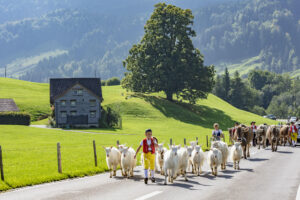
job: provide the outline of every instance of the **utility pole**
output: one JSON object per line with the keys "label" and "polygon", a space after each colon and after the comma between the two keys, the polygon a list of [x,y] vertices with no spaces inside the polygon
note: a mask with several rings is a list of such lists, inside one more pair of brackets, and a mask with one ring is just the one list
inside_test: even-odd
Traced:
{"label": "utility pole", "polygon": [[7,67],[5,65],[5,79],[6,77],[6,73]]}

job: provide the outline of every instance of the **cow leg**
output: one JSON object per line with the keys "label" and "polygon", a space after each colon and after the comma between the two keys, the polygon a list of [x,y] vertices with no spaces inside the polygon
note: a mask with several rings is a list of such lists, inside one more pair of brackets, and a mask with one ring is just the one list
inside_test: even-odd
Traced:
{"label": "cow leg", "polygon": [[250,157],[250,149],[249,151],[250,147],[250,144],[248,144],[247,147],[247,157]]}

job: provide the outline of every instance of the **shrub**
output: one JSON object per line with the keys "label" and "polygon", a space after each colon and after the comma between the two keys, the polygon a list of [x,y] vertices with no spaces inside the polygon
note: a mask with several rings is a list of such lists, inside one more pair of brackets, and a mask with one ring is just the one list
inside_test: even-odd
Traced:
{"label": "shrub", "polygon": [[252,108],[252,112],[256,114],[261,115],[261,116],[266,115],[266,112],[264,108],[256,105]]}
{"label": "shrub", "polygon": [[101,86],[105,86],[106,85],[106,81],[105,80],[101,80]]}
{"label": "shrub", "polygon": [[31,118],[29,114],[22,112],[4,112],[0,113],[0,124],[13,125],[30,125]]}
{"label": "shrub", "polygon": [[120,85],[121,82],[119,78],[115,77],[112,78],[107,80],[106,83],[107,86]]}
{"label": "shrub", "polygon": [[122,120],[120,115],[119,112],[116,111],[109,107],[103,107],[101,111],[101,117],[99,123],[99,127],[104,128],[122,128]]}

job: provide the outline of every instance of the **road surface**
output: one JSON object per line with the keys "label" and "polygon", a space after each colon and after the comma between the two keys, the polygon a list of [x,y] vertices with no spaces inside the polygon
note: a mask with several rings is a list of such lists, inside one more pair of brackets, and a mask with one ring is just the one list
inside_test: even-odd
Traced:
{"label": "road surface", "polygon": [[222,200],[226,199],[235,200],[254,200],[295,200],[300,182],[300,148],[284,147],[279,147],[278,152],[272,153],[269,149],[263,150],[251,149],[251,158],[247,160],[242,160],[240,164],[241,169],[237,171],[233,169],[231,161],[225,171],[220,171],[217,177],[213,177],[205,162],[204,171],[199,177],[188,174],[188,183],[182,177],[178,177],[173,184],[163,185],[163,177],[157,174],[157,183],[144,184],[143,181],[141,166],[136,169],[134,179],[125,179],[120,176],[120,171],[117,172],[118,177],[110,179],[108,173],[99,174],[94,176],[61,181],[13,190],[0,194],[0,200],[64,200],[68,199],[77,200],[116,200],[137,200],[156,199],[163,200],[186,199],[190,200],[195,199],[199,200],[204,199]]}

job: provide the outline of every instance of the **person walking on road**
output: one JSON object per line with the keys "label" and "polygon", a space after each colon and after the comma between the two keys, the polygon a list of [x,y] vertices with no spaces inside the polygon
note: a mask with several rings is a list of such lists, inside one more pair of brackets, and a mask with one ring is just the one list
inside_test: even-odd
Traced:
{"label": "person walking on road", "polygon": [[152,131],[151,129],[147,129],[145,132],[145,134],[146,138],[142,140],[137,150],[136,151],[134,158],[136,158],[136,156],[141,148],[143,147],[144,168],[144,180],[145,184],[148,184],[148,170],[150,169],[151,176],[151,180],[154,184],[155,180],[154,176],[155,164],[155,150],[158,146],[158,142],[156,138],[154,137],[152,137]]}
{"label": "person walking on road", "polygon": [[291,135],[292,144],[295,148],[297,142],[298,130],[296,126],[295,126],[293,121],[292,120],[290,127],[289,132]]}
{"label": "person walking on road", "polygon": [[222,136],[222,139],[224,137],[221,129],[219,129],[219,124],[218,123],[214,123],[214,130],[212,132],[212,138],[217,141],[220,141]]}
{"label": "person walking on road", "polygon": [[257,126],[254,124],[257,122],[253,121],[251,123],[251,127],[253,134],[253,139],[252,144],[255,148],[256,144],[256,134]]}

